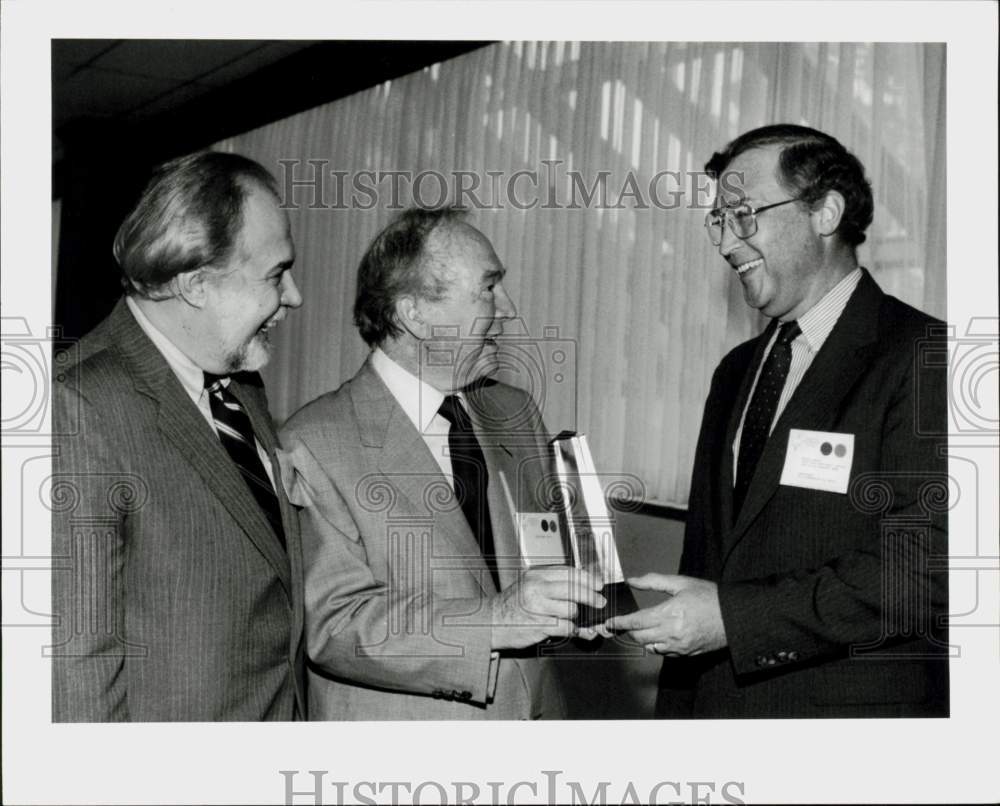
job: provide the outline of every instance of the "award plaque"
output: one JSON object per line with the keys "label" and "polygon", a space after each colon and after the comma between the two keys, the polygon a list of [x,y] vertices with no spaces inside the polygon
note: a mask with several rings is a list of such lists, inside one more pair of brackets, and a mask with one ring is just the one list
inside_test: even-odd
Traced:
{"label": "award plaque", "polygon": [[521,512],[517,508],[504,472],[499,473],[500,481],[517,533],[522,564],[526,568],[570,565],[592,573],[603,582],[602,593],[607,602],[604,608],[597,609],[581,605],[576,621],[578,626],[587,627],[600,623],[612,616],[633,612],[638,608],[631,590],[626,583],[621,569],[614,536],[613,525],[586,438],[571,432],[563,432],[551,442],[554,453],[558,512]]}
{"label": "award plaque", "polygon": [[613,523],[585,435],[577,435],[572,432],[563,432],[552,440],[562,508],[561,519],[565,525],[573,565],[596,575],[603,583],[603,594],[608,603],[604,608],[598,609],[582,606],[577,621],[579,626],[591,626],[613,616],[633,612],[639,608],[621,570],[613,529]]}

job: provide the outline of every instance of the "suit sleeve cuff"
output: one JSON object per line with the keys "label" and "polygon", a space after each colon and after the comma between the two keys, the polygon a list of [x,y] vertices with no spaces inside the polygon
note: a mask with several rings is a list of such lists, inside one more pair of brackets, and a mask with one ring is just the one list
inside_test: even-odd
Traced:
{"label": "suit sleeve cuff", "polygon": [[797,630],[779,627],[782,616],[782,597],[793,594],[793,590],[783,591],[781,585],[760,581],[720,584],[718,590],[720,607],[732,664],[737,675],[765,672],[787,666],[794,666],[814,658],[821,650]]}

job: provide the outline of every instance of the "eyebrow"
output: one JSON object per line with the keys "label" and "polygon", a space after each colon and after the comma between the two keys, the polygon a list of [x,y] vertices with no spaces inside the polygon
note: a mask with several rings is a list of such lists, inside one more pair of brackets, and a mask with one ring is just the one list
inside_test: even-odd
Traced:
{"label": "eyebrow", "polygon": [[720,198],[724,200],[731,198],[735,199],[735,201],[728,205],[742,203],[750,200],[753,196],[744,192],[741,188],[740,191],[736,192],[717,194],[717,199]]}
{"label": "eyebrow", "polygon": [[269,273],[269,275],[273,275],[277,273],[282,273],[292,268],[296,259],[291,257],[291,259],[280,262],[273,267]]}
{"label": "eyebrow", "polygon": [[733,201],[724,203],[714,208],[713,207],[713,212],[731,209],[744,205],[748,205],[755,208],[767,203],[760,200],[756,200],[751,197],[742,197]]}

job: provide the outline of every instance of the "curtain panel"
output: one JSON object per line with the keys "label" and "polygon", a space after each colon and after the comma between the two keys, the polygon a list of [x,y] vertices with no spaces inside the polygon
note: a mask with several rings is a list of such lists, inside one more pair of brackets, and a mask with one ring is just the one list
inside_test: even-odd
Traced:
{"label": "curtain panel", "polygon": [[535,395],[551,432],[571,429],[587,435],[605,484],[649,502],[685,507],[696,437],[712,371],[725,352],[761,330],[765,321],[746,307],[737,281],[705,237],[702,222],[713,192],[701,169],[712,152],[746,129],[774,122],[804,123],[832,133],[859,157],[870,173],[876,200],[875,221],[858,255],[885,290],[937,316],[945,316],[945,46],[940,44],[611,42],[498,43],[215,144],[259,160],[279,177],[298,253],[294,274],[306,302],[281,328],[275,357],[264,372],[273,412],[278,420],[352,376],[368,353],[352,322],[356,267],[369,241],[399,210],[414,203],[432,206],[457,202],[470,209],[470,221],[488,236],[509,271],[505,283],[518,309],[518,319],[507,325],[502,375]]}

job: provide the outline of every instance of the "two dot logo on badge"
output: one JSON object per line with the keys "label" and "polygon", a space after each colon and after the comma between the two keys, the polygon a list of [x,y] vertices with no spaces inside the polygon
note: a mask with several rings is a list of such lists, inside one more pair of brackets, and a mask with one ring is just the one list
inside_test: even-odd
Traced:
{"label": "two dot logo on badge", "polygon": [[558,532],[558,528],[556,523],[554,520],[550,520],[542,519],[540,525],[543,532]]}
{"label": "two dot logo on badge", "polygon": [[847,450],[845,445],[839,442],[835,447],[829,442],[824,441],[819,448],[823,456],[829,456],[832,452],[839,458],[843,458],[846,454]]}

